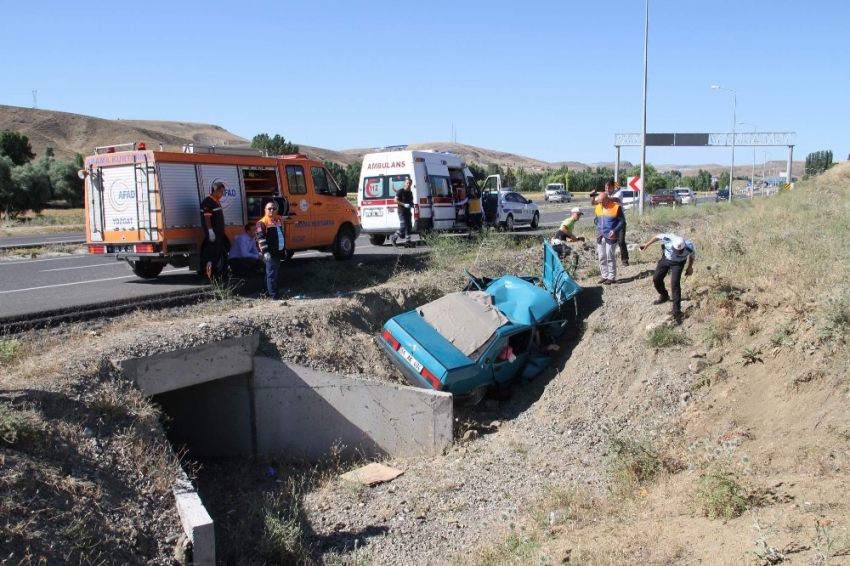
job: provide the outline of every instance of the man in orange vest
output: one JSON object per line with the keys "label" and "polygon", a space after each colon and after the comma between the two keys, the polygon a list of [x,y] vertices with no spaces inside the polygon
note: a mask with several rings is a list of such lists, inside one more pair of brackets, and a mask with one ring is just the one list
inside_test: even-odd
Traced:
{"label": "man in orange vest", "polygon": [[256,238],[260,252],[265,263],[267,292],[270,299],[279,300],[283,298],[278,292],[278,277],[281,260],[285,252],[285,243],[281,218],[277,213],[277,204],[271,199],[264,206],[265,215],[256,223]]}
{"label": "man in orange vest", "polygon": [[603,192],[598,196],[595,211],[597,218],[597,229],[596,234],[597,250],[601,277],[598,282],[608,286],[616,281],[616,264],[615,255],[618,244],[618,238],[625,221],[622,207],[607,194]]}

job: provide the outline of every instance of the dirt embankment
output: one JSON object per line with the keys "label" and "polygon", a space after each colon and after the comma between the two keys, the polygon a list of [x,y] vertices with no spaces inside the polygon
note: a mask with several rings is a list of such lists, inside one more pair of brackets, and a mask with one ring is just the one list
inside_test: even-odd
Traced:
{"label": "dirt embankment", "polygon": [[[685,321],[676,326],[667,315],[668,305],[655,306],[650,277],[660,250],[633,253],[630,267],[620,267],[617,285],[598,286],[593,247],[574,245],[580,259],[577,279],[585,288],[578,298],[575,332],[563,338],[546,374],[504,399],[489,398],[476,408],[457,408],[456,446],[437,458],[387,459],[386,464],[406,471],[393,482],[370,488],[355,488],[336,477],[353,464],[286,467],[286,455],[265,456],[258,461],[205,463],[198,476],[201,491],[218,525],[219,556],[227,563],[261,564],[276,547],[245,543],[269,538],[270,502],[298,509],[289,557],[306,563],[371,564],[772,564],[850,564],[850,507],[846,498],[850,460],[848,349],[850,310],[833,272],[811,278],[809,286],[830,283],[821,292],[780,277],[809,269],[806,256],[787,263],[781,251],[755,247],[760,240],[783,242],[772,235],[775,226],[794,237],[811,196],[782,194],[773,201],[707,209],[704,219],[692,211],[667,211],[629,226],[630,241],[644,241],[659,231],[676,230],[695,242],[699,253],[694,276],[684,282]],[[435,297],[459,280],[457,264],[436,286],[420,271],[400,271],[383,284],[342,297],[278,303],[232,300],[147,316],[140,314],[21,337],[2,368],[3,406],[31,414],[39,426],[29,441],[3,445],[0,485],[3,501],[0,540],[17,564],[23,556],[47,556],[47,564],[101,557],[107,562],[167,564],[178,541],[166,494],[155,486],[172,466],[166,458],[150,473],[140,448],[163,440],[150,411],[101,360],[166,351],[261,331],[261,354],[332,371],[374,379],[399,380],[373,339],[385,319]],[[532,247],[507,252],[486,269],[519,270],[538,254]],[[850,188],[850,172],[807,190],[828,191],[835,200]],[[484,243],[471,246],[468,266],[495,252]],[[272,461],[287,481],[280,485],[265,476]],[[765,234],[750,237],[743,230],[755,222]],[[829,226],[847,237],[837,221]]]}

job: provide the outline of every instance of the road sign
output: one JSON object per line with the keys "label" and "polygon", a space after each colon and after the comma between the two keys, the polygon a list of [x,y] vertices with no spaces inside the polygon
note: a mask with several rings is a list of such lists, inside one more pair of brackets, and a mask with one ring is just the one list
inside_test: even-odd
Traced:
{"label": "road sign", "polygon": [[632,189],[638,191],[643,191],[643,184],[642,179],[638,176],[633,177],[628,177],[628,186]]}

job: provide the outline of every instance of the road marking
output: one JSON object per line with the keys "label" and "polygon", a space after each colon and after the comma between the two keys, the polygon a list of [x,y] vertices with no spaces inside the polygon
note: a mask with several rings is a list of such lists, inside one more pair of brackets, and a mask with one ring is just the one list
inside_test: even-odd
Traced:
{"label": "road marking", "polygon": [[[0,291],[0,294],[6,294],[20,292],[40,290],[67,286],[101,282],[119,280],[129,278],[136,278],[136,275],[129,275],[125,276],[101,279],[68,283],[43,286],[31,288]],[[165,271],[162,273],[168,273],[178,270]]]}
{"label": "road marking", "polygon": [[[79,255],[72,255],[59,257],[40,259],[29,259],[25,258],[4,260],[0,262],[0,266],[7,265],[19,265],[23,263],[31,263],[49,261],[73,259],[87,259],[91,257],[87,254],[83,254]],[[118,262],[116,259],[116,265]]]}
{"label": "road marking", "polygon": [[113,264],[98,264],[92,265],[71,267],[63,268],[59,268],[44,270],[40,271],[43,273],[79,269],[97,267],[109,267],[122,266],[123,264],[117,262]]}

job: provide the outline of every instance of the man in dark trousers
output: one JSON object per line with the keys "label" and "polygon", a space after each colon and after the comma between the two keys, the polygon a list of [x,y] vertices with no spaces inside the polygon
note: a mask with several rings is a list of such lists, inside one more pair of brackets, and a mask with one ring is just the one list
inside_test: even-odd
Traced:
{"label": "man in dark trousers", "polygon": [[208,281],[215,275],[220,275],[225,271],[217,269],[218,263],[226,251],[226,244],[224,212],[221,203],[225,190],[224,182],[213,182],[210,195],[204,199],[201,205],[201,223],[205,231],[205,235],[201,250],[201,268]]}
{"label": "man in dark trousers", "polygon": [[653,277],[653,284],[660,296],[652,304],[659,305],[670,300],[670,296],[665,288],[664,279],[669,270],[671,274],[671,286],[673,306],[672,314],[676,318],[682,318],[681,303],[681,277],[683,268],[686,276],[690,276],[693,272],[692,265],[696,255],[694,245],[682,237],[672,233],[658,234],[640,247],[642,251],[655,242],[662,241],[663,254],[656,267]]}
{"label": "man in dark trousers", "polygon": [[[626,242],[626,219],[624,214],[622,227],[618,234],[618,243],[621,259],[622,266],[629,266],[629,259],[628,248]],[[609,199],[615,202],[622,207],[623,194],[622,189],[616,188],[614,178],[606,180],[604,187],[604,193],[607,194]],[[599,197],[595,197],[591,194],[591,204],[595,205],[599,203]]]}
{"label": "man in dark trousers", "polygon": [[411,188],[413,182],[409,178],[404,181],[403,188],[397,191],[395,198],[400,226],[397,232],[392,235],[390,239],[393,246],[397,245],[398,236],[404,235],[405,239],[405,246],[410,248],[411,244],[412,222],[413,194]]}
{"label": "man in dark trousers", "polygon": [[285,243],[281,218],[277,213],[277,204],[273,201],[268,201],[264,206],[265,215],[256,223],[256,238],[266,269],[266,282],[268,295],[271,300],[279,300],[283,298],[280,294],[278,288],[278,276],[282,257],[285,253]]}

